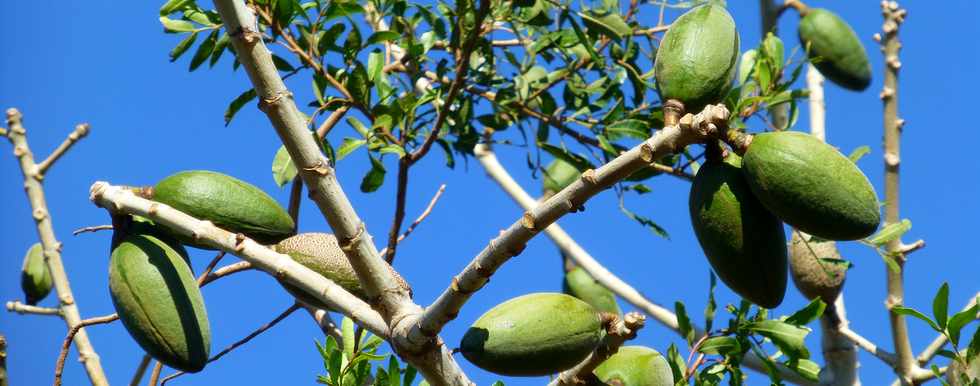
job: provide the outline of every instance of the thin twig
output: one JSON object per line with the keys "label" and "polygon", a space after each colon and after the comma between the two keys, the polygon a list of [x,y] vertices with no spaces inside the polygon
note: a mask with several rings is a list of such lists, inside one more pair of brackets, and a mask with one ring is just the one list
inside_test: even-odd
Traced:
{"label": "thin twig", "polygon": [[61,309],[57,308],[42,307],[24,304],[19,301],[8,301],[6,304],[6,309],[11,312],[15,312],[19,314],[47,315],[54,316],[62,316],[62,312]]}
{"label": "thin twig", "polygon": [[[208,359],[207,363],[211,363],[219,359],[230,352],[248,342],[277,324],[301,307],[299,304],[295,303],[288,308],[271,321],[260,327],[240,340],[235,342],[228,347],[224,349],[212,358]],[[185,374],[185,371],[178,371],[173,374],[169,375],[161,380],[161,386],[166,384],[170,380]]]}
{"label": "thin twig", "polygon": [[[425,209],[408,227],[396,240],[396,244],[401,242],[411,234],[419,224],[421,224],[431,213],[435,205],[438,201],[445,190],[446,186],[445,184],[441,184],[439,188],[430,201]],[[382,255],[386,255],[387,247],[379,252]]]}
{"label": "thin twig", "polygon": [[[58,241],[54,232],[52,222],[41,181],[43,177],[30,149],[26,137],[26,130],[22,124],[22,116],[20,112],[12,108],[6,111],[8,130],[5,137],[13,144],[14,154],[18,159],[23,178],[25,191],[31,207],[31,211],[43,249],[45,258],[59,302],[62,317],[69,329],[81,321],[78,303],[78,299],[74,297],[61,257],[62,244]],[[75,343],[82,363],[90,382],[96,386],[107,386],[108,382],[101,365],[100,359],[89,339],[87,334],[83,328],[74,335]]]}
{"label": "thin twig", "polygon": [[78,323],[71,328],[63,341],[59,354],[56,361],[56,365],[54,375],[54,386],[60,386],[61,384],[64,364],[72,342],[76,334],[84,327],[99,324],[109,323],[119,319],[118,314],[112,314],[104,316],[91,318],[83,320]]}
{"label": "thin twig", "polygon": [[205,281],[209,276],[224,256],[225,256],[226,252],[224,251],[219,251],[217,255],[212,259],[206,267],[204,271],[199,276],[196,281],[197,281],[198,287],[203,287]]}
{"label": "thin twig", "polygon": [[321,139],[326,137],[326,136],[336,125],[344,115],[348,112],[350,107],[348,105],[344,105],[339,108],[332,113],[328,117],[317,129],[317,134]]}
{"label": "thin twig", "polygon": [[293,229],[293,233],[296,233],[299,226],[299,216],[302,197],[303,184],[302,179],[298,177],[294,177],[292,183],[287,209],[287,211],[294,224]]}
{"label": "thin twig", "polygon": [[135,372],[129,385],[132,386],[138,386],[144,375],[146,370],[151,362],[152,358],[149,354],[144,354]]}
{"label": "thin twig", "polygon": [[880,348],[870,341],[849,328],[839,328],[837,331],[863,349],[881,360],[891,367],[894,367],[896,363],[896,356],[892,353]]}
{"label": "thin twig", "polygon": [[48,169],[78,141],[89,133],[90,126],[87,123],[77,124],[73,131],[68,136],[47,158],[37,165],[39,175],[45,175]]}
{"label": "thin twig", "polygon": [[76,236],[82,233],[91,232],[96,232],[104,230],[112,230],[114,225],[108,224],[106,225],[90,226],[77,229],[73,232],[73,236]]}
{"label": "thin twig", "polygon": [[392,264],[397,251],[398,241],[398,236],[405,216],[405,212],[408,178],[409,170],[411,166],[411,162],[410,157],[406,156],[399,159],[398,167],[395,210],[389,231],[387,245],[384,250],[383,256],[388,264]]}
{"label": "thin twig", "polygon": [[147,382],[148,386],[157,386],[158,382],[161,372],[163,364],[159,361],[156,361],[151,373],[148,383]]}

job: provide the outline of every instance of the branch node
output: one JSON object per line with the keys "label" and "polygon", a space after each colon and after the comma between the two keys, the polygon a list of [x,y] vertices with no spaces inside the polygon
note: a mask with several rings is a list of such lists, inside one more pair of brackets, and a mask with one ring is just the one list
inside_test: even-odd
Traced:
{"label": "branch node", "polygon": [[[321,157],[316,163],[310,166],[305,167],[301,168],[305,171],[313,172],[317,174],[323,176],[330,174],[331,169],[325,161]],[[314,192],[312,188],[310,190],[310,195],[312,196]]]}
{"label": "branch node", "polygon": [[35,221],[38,222],[42,221],[47,218],[47,212],[44,208],[38,207],[32,211],[32,216]]}
{"label": "branch node", "polygon": [[359,223],[355,234],[351,237],[344,240],[343,241],[340,246],[345,253],[349,253],[355,249],[357,244],[361,239],[365,231],[364,222]]}
{"label": "branch node", "polygon": [[287,90],[276,91],[272,96],[263,96],[258,104],[258,108],[263,112],[267,112],[267,108],[279,102],[284,98],[291,98],[293,94]]}
{"label": "branch node", "polygon": [[586,184],[591,185],[596,185],[598,182],[595,171],[594,169],[588,169],[582,173],[581,178]]}
{"label": "branch node", "polygon": [[526,211],[522,216],[521,223],[524,228],[533,233],[539,231],[535,227],[535,220],[533,215],[530,211]]}

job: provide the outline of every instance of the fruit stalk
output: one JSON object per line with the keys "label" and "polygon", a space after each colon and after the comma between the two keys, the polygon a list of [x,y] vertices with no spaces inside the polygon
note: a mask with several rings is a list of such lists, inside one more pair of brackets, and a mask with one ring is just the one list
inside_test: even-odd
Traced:
{"label": "fruit stalk", "polygon": [[[40,241],[44,250],[45,260],[50,271],[58,297],[62,317],[69,329],[75,328],[81,321],[80,313],[61,259],[61,244],[55,235],[42,184],[43,172],[36,163],[27,142],[26,131],[21,122],[22,116],[18,110],[11,108],[6,113],[8,128],[5,135],[14,147],[14,154],[19,160],[26,192]],[[81,329],[74,337],[74,342],[89,379],[93,385],[108,385],[99,357],[89,339],[85,330]],[[54,157],[49,164],[59,157]],[[62,152],[67,150],[67,145]]]}
{"label": "fruit stalk", "polygon": [[612,314],[602,314],[603,324],[606,330],[606,335],[593,352],[584,360],[574,367],[559,374],[548,386],[564,386],[581,384],[591,377],[593,371],[604,361],[617,352],[626,341],[635,338],[637,332],[644,327],[646,317],[636,312],[626,313],[622,318]]}

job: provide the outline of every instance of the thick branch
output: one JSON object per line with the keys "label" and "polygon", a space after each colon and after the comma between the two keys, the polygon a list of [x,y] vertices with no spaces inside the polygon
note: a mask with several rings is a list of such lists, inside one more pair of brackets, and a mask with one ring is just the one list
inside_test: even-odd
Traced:
{"label": "thick branch", "polygon": [[[24,180],[24,185],[40,241],[42,245],[46,262],[51,274],[52,280],[57,293],[62,316],[68,328],[72,328],[81,322],[77,302],[73,295],[61,258],[61,244],[56,238],[41,182],[43,178],[27,143],[26,130],[22,125],[20,112],[12,108],[6,111],[8,128],[6,136],[14,147],[14,155],[18,158]],[[108,385],[99,357],[89,339],[85,330],[81,329],[73,338],[78,351],[79,359],[82,362],[91,383],[98,386]]]}
{"label": "thick branch", "polygon": [[148,218],[172,231],[184,236],[192,238],[197,242],[234,254],[273,276],[286,281],[311,294],[319,294],[318,299],[361,324],[376,334],[382,336],[386,336],[387,327],[379,314],[370,308],[370,306],[348,292],[338,285],[295,261],[286,255],[278,253],[240,234],[234,234],[216,227],[212,223],[196,219],[169,206],[144,199],[135,195],[128,189],[103,182],[96,182],[91,189],[91,200],[97,205],[108,209],[114,213],[133,214]]}
{"label": "thick branch", "polygon": [[593,352],[584,360],[574,367],[559,374],[548,386],[563,386],[589,384],[588,381],[593,377],[592,372],[604,361],[616,353],[625,342],[634,338],[639,329],[643,328],[645,324],[645,317],[637,312],[626,313],[623,318],[612,314],[602,314],[606,327],[606,335]]}

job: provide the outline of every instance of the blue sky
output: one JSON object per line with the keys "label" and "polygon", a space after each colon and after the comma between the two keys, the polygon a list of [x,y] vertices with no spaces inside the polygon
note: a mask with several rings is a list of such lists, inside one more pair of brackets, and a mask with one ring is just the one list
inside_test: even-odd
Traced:
{"label": "blue sky", "polygon": [[[287,191],[275,187],[269,167],[279,142],[265,117],[251,103],[225,128],[221,116],[230,100],[250,87],[243,71],[231,73],[228,55],[213,71],[186,72],[188,58],[169,64],[167,53],[180,37],[163,34],[157,18],[158,2],[73,1],[54,6],[32,2],[10,2],[0,30],[6,38],[0,63],[0,108],[17,107],[23,112],[32,149],[39,158],[48,154],[78,122],[91,122],[92,132],[51,170],[44,182],[56,233],[64,245],[64,260],[83,318],[113,313],[107,287],[109,232],[71,236],[72,229],[109,222],[106,212],[88,202],[88,188],[96,180],[144,186],[181,169],[208,169],[224,172],[258,185],[285,204]],[[933,294],[944,280],[951,284],[951,308],[957,308],[980,289],[978,254],[970,243],[976,238],[980,166],[974,153],[980,134],[974,127],[976,72],[980,65],[975,18],[980,8],[973,0],[941,3],[910,2],[910,15],[902,30],[903,43],[900,111],[907,124],[903,135],[901,212],[914,223],[906,241],[924,238],[929,246],[911,257],[906,275],[906,304],[928,311]],[[592,254],[655,301],[667,305],[681,299],[696,317],[707,297],[708,266],[691,231],[686,202],[689,184],[670,178],[656,178],[648,195],[627,197],[630,208],[666,227],[672,239],[661,239],[619,214],[615,195],[607,191],[590,201],[585,212],[567,216],[559,222]],[[518,218],[522,211],[484,175],[477,161],[459,162],[455,170],[446,170],[438,153],[414,167],[409,186],[408,218],[416,217],[442,182],[448,186],[434,213],[400,246],[395,266],[413,286],[417,303],[428,304],[449,284],[449,280],[492,238]],[[867,46],[875,73],[871,88],[860,94],[827,85],[827,139],[845,153],[866,144],[873,150],[858,163],[882,195],[881,106],[882,58],[870,37],[882,25],[878,1],[813,1],[811,5],[829,7],[849,21]],[[306,313],[296,313],[278,326],[199,373],[179,379],[176,384],[312,384],[323,369],[312,342],[323,338]],[[204,290],[212,327],[214,353],[273,318],[292,303],[288,295],[266,274],[249,272],[217,282]],[[495,304],[528,292],[561,291],[558,252],[545,237],[539,237],[519,256],[503,267],[442,334],[450,346],[456,345],[469,323]],[[23,191],[20,172],[6,140],[0,146],[0,251],[0,300],[20,299],[19,270],[23,253],[37,238]],[[14,384],[43,384],[51,381],[55,359],[66,329],[56,318],[0,312],[0,332],[8,337],[8,371]],[[885,308],[884,264],[872,250],[855,243],[844,243],[841,252],[855,264],[844,288],[852,328],[890,350],[891,346]],[[387,231],[394,205],[393,158],[387,182],[376,194],[362,194],[357,188],[369,162],[362,150],[339,163],[338,172],[342,185],[377,241]],[[111,382],[127,383],[142,354],[119,323],[88,329]],[[756,45],[760,37],[757,2],[729,1],[740,30],[743,50]],[[499,155],[515,177],[532,193],[541,185],[526,169],[523,148],[500,148]],[[671,331],[651,322],[635,342],[664,351],[671,342],[681,343]],[[863,383],[873,385],[890,383],[893,375],[881,362],[861,352]],[[304,202],[300,224],[301,231],[330,231],[314,205]],[[923,323],[909,321],[914,349],[919,352],[934,336]],[[66,385],[85,384],[86,377],[73,352],[65,371]],[[792,287],[773,315],[789,314],[806,303]],[[795,45],[796,15],[790,12],[781,19],[781,33],[789,48]],[[478,385],[501,379],[474,367],[460,357],[460,363]],[[192,264],[200,271],[213,254],[193,249]],[[342,124],[330,135],[334,144],[356,132]],[[717,295],[721,304],[737,302],[737,297],[720,285]],[[539,385],[547,380],[510,378],[507,385]],[[308,77],[288,83],[295,89],[308,90]],[[819,332],[807,337],[813,352],[818,352]],[[766,377],[752,373],[749,384],[766,384]],[[795,129],[807,130],[806,110]],[[53,295],[42,304],[55,305]]]}

